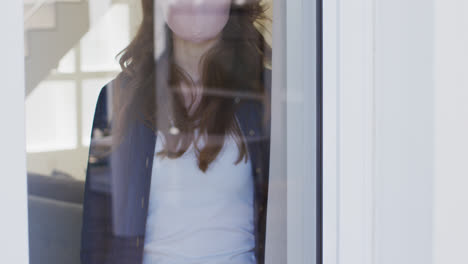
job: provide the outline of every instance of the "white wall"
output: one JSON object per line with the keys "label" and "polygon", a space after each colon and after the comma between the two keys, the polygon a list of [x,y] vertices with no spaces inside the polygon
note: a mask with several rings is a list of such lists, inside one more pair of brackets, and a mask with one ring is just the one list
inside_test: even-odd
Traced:
{"label": "white wall", "polygon": [[468,241],[468,212],[466,208],[468,204],[468,167],[467,163],[468,137],[468,69],[466,65],[468,58],[468,21],[467,17],[468,3],[462,0],[415,0],[409,1],[379,0],[376,9],[376,122],[377,140],[376,145],[377,169],[376,173],[375,244],[376,263],[438,263],[468,263],[466,248]]}
{"label": "white wall", "polygon": [[432,264],[432,219],[434,164],[434,14],[433,0],[377,0],[376,10],[375,45],[375,124],[376,138],[375,145],[376,153],[375,190],[375,227],[374,262],[381,264]]}
{"label": "white wall", "polygon": [[2,213],[0,220],[0,263],[9,263],[28,264],[27,198],[25,152],[24,113],[24,69],[23,28],[23,3],[19,1],[3,1],[0,10],[0,31],[2,35],[2,41],[0,41],[0,50],[3,51],[0,67],[1,84],[0,109],[0,118],[2,125],[0,132],[0,165],[2,169],[1,177],[0,206]]}
{"label": "white wall", "polygon": [[466,248],[468,244],[468,153],[468,69],[467,65],[468,59],[468,2],[464,0],[435,0],[435,98],[435,166],[433,215],[434,219],[433,264],[443,264],[447,263],[456,264],[468,263],[468,256]]}

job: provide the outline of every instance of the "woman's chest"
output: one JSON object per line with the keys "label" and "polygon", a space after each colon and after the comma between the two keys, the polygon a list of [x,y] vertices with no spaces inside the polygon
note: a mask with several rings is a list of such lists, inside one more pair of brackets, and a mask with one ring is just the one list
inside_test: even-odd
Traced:
{"label": "woman's chest", "polygon": [[[219,201],[228,199],[232,200],[247,199],[252,199],[254,184],[252,173],[252,165],[249,159],[236,163],[238,156],[238,151],[236,143],[230,137],[226,137],[224,144],[221,151],[210,165],[207,171],[204,172],[199,169],[197,162],[197,153],[193,145],[180,157],[173,159],[155,155],[151,174],[151,186],[150,193],[152,201],[161,201],[179,206],[202,205],[202,204],[209,205]],[[163,149],[163,144],[162,137],[158,137],[156,141],[155,154]],[[251,203],[253,201],[243,201]]]}

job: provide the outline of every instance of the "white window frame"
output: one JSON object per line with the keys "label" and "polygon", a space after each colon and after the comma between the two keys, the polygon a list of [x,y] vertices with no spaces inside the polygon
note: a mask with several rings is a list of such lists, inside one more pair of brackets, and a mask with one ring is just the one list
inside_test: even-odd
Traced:
{"label": "white window frame", "polygon": [[274,0],[273,35],[273,55],[272,124],[269,193],[267,224],[266,263],[270,264],[297,263],[316,263],[317,253],[316,233],[317,201],[317,173],[317,124],[316,120],[317,108],[317,73],[316,0],[300,0],[294,1]]}
{"label": "white window frame", "polygon": [[317,183],[317,141],[317,87],[316,64],[317,58],[316,49],[317,45],[316,24],[316,1],[304,0],[300,1],[287,1],[286,14],[287,23],[286,27],[287,45],[286,51],[287,81],[286,101],[287,151],[286,161],[287,167],[287,245],[288,263],[314,263],[316,259],[316,230],[317,224],[316,217],[317,201],[316,197]]}
{"label": "white window frame", "polygon": [[2,57],[2,61],[0,65],[2,97],[0,95],[0,119],[3,125],[0,131],[0,142],[1,146],[0,155],[2,171],[1,178],[3,184],[0,193],[0,207],[4,211],[0,219],[0,233],[1,263],[8,263],[29,264],[28,237],[27,194],[25,141],[25,119],[24,100],[25,94],[24,71],[24,47],[23,24],[23,1],[3,1],[0,11],[0,30],[2,37],[0,44],[0,50],[4,51]]}

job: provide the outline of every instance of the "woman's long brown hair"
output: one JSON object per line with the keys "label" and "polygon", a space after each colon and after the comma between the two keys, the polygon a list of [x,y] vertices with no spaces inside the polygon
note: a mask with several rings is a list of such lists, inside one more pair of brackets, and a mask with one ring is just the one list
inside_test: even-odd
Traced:
{"label": "woman's long brown hair", "polygon": [[[201,83],[203,90],[201,101],[193,114],[189,115],[180,91],[180,84],[183,82],[189,86],[194,84],[188,75],[175,64],[173,55],[172,32],[166,27],[166,45],[164,53],[156,62],[154,58],[154,0],[142,0],[143,20],[136,36],[127,48],[121,52],[120,63],[122,70],[115,82],[114,97],[114,109],[116,109],[113,125],[115,142],[120,142],[133,122],[141,120],[156,133],[158,131],[164,135],[164,150],[157,154],[169,158],[177,158],[184,154],[193,142],[199,168],[205,172],[221,151],[226,136],[232,136],[236,141],[239,152],[236,164],[247,158],[247,147],[235,118],[235,112],[240,103],[230,94],[250,94],[262,97],[265,92],[263,75],[265,63],[270,58],[271,49],[260,32],[258,27],[265,18],[264,14],[265,8],[256,0],[242,5],[232,4],[229,19],[218,42],[201,59]],[[176,127],[178,133],[171,133],[171,127]],[[205,143],[201,148],[198,143],[201,140]]]}

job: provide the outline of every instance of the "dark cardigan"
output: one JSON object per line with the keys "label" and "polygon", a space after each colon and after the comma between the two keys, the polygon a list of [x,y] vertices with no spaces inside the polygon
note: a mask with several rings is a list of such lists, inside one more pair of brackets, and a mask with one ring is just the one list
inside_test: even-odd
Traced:
{"label": "dark cardigan", "polygon": [[[137,120],[129,129],[128,133],[119,147],[104,158],[98,158],[99,145],[105,145],[105,139],[100,141],[93,138],[91,146],[86,179],[82,235],[81,264],[137,264],[142,263],[144,241],[153,158],[156,138],[152,130]],[[270,118],[264,114],[270,112],[265,110],[264,101],[254,98],[239,99],[235,98],[239,105],[236,115],[248,147],[249,157],[252,163],[252,173],[255,184],[254,217],[256,246],[255,251],[258,264],[264,263],[267,198],[268,190],[259,186],[268,186],[270,146]],[[111,134],[109,123],[109,114],[112,110],[107,102],[113,85],[109,84],[102,89],[97,103],[93,125],[93,135],[97,129]],[[270,95],[271,72],[267,69],[264,76],[266,93]]]}

